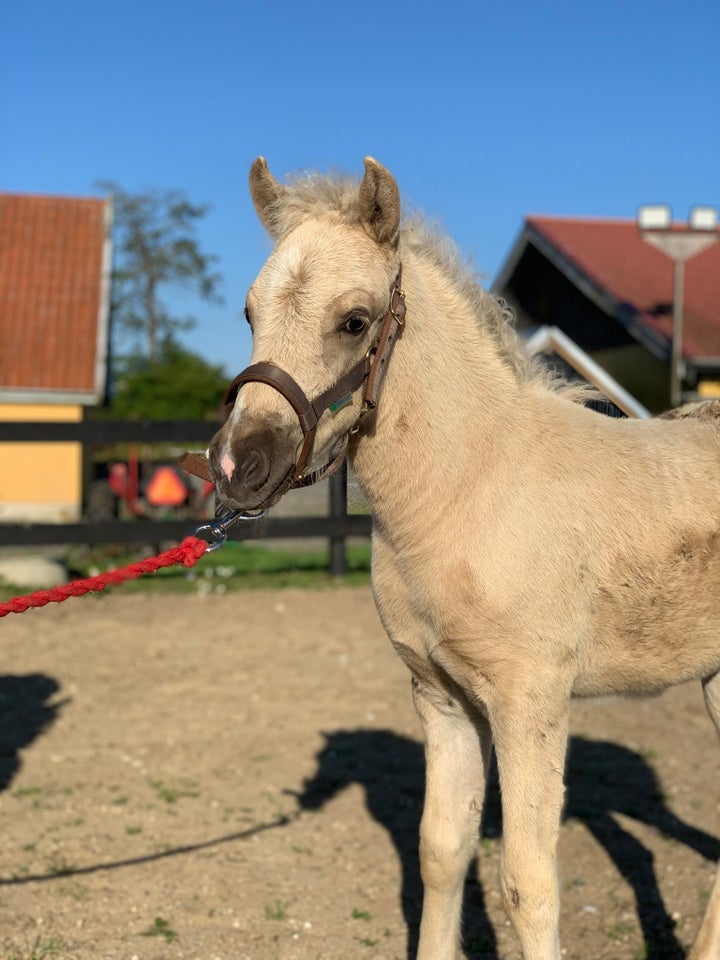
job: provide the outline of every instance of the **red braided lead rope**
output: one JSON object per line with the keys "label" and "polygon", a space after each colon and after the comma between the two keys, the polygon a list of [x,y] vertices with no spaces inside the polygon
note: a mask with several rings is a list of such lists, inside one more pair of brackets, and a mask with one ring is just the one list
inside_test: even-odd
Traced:
{"label": "red braided lead rope", "polygon": [[180,564],[190,568],[196,565],[208,549],[208,542],[195,536],[188,536],[180,545],[158,555],[100,575],[74,581],[64,585],[45,590],[35,592],[29,595],[16,597],[4,603],[0,603],[0,618],[12,613],[22,613],[33,607],[41,607],[51,602],[61,602],[71,597],[79,597],[91,592],[99,592],[109,585],[115,585],[130,579],[134,579],[148,573],[154,573],[161,568]]}

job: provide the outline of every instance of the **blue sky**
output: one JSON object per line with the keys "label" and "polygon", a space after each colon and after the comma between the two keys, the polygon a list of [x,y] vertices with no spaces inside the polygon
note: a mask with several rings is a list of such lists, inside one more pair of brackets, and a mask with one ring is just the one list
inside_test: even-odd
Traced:
{"label": "blue sky", "polygon": [[197,315],[198,328],[182,338],[187,346],[234,373],[249,360],[249,339],[241,314],[246,290],[270,249],[253,211],[246,186],[249,164],[263,153],[277,177],[301,168],[340,169],[361,175],[363,155],[372,154],[394,172],[406,203],[439,221],[490,283],[529,213],[632,218],[640,202],[669,202],[682,220],[693,203],[720,204],[720,4],[715,0],[553,0],[362,2],[224,0],[123,0],[122,4],[82,0],[0,0],[0,191],[92,196],[97,179],[113,179],[132,191],[148,186],[185,189],[193,201],[212,205],[198,232],[204,251],[219,255],[225,305],[220,307],[182,300],[176,309]]}

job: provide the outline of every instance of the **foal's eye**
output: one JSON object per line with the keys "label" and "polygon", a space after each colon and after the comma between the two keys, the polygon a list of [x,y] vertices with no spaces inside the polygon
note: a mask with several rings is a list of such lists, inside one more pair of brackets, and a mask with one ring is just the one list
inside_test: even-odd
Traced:
{"label": "foal's eye", "polygon": [[244,311],[244,316],[246,321],[252,330],[252,322],[249,311],[247,306],[245,306]]}
{"label": "foal's eye", "polygon": [[345,318],[342,323],[340,329],[343,332],[356,336],[363,334],[367,329],[369,325],[369,321],[367,317],[362,314],[352,313]]}

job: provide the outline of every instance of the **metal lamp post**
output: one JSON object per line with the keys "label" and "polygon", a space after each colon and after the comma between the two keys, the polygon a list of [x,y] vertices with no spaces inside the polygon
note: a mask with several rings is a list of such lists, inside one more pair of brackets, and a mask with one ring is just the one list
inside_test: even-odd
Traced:
{"label": "metal lamp post", "polygon": [[666,205],[645,205],[639,207],[637,220],[642,239],[665,254],[673,260],[673,320],[671,358],[671,403],[674,408],[682,403],[682,388],[685,372],[682,350],[684,283],[684,266],[686,262],[720,240],[718,232],[718,211],[714,207],[696,206],[691,209],[689,222],[685,230],[673,230],[670,207]]}

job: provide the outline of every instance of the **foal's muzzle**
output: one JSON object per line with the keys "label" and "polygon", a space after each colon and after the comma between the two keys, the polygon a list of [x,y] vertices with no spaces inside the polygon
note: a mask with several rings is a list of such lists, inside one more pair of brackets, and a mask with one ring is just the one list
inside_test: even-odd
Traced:
{"label": "foal's muzzle", "polygon": [[252,510],[269,506],[280,498],[286,490],[294,472],[297,443],[297,435],[285,426],[268,422],[254,423],[245,428],[240,425],[231,430],[231,424],[229,420],[212,441],[209,451],[209,466],[211,476],[216,486],[217,495],[224,505],[232,509]]}

